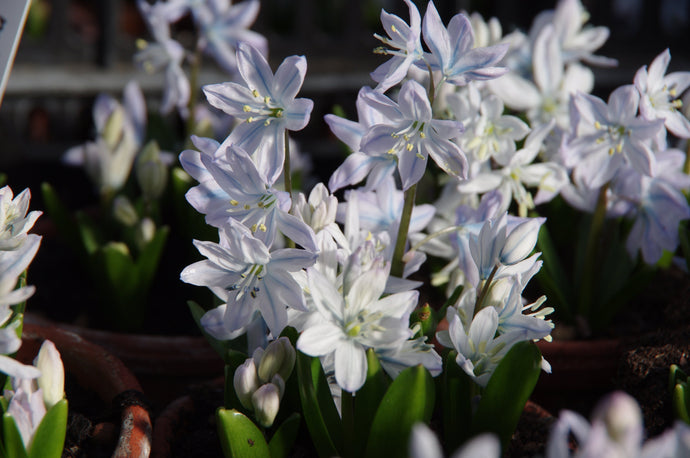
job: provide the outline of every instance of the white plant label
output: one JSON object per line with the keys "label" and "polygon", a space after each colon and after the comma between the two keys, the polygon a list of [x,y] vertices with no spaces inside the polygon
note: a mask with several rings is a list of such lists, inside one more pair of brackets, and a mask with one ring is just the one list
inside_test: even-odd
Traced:
{"label": "white plant label", "polygon": [[3,2],[0,6],[0,105],[2,100],[21,35],[27,16],[31,0],[12,0]]}

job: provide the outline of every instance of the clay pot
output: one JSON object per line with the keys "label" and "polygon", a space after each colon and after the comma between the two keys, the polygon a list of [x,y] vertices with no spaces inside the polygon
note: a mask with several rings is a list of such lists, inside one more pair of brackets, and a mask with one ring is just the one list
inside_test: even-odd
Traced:
{"label": "clay pot", "polygon": [[[144,406],[142,389],[136,378],[121,361],[103,348],[84,339],[78,335],[50,326],[41,326],[27,323],[24,327],[22,345],[16,358],[25,363],[31,363],[44,340],[51,340],[56,346],[61,355],[67,377],[76,382],[80,389],[87,390],[96,393],[103,402],[105,411],[112,406],[121,408],[119,431],[113,457],[122,458],[128,457],[145,458],[149,456],[151,449],[152,424],[149,413]],[[102,433],[115,428],[106,423],[98,425],[94,428],[96,435],[103,437]]]}

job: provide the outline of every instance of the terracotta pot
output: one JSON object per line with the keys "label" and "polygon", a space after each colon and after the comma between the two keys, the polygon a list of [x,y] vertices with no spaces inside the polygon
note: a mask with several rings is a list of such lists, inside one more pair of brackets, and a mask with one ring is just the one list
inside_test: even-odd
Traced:
{"label": "terracotta pot", "polygon": [[536,342],[543,356],[550,364],[552,368],[552,374],[542,373],[532,396],[537,402],[553,412],[557,412],[565,407],[589,415],[589,411],[602,396],[615,388],[614,383],[619,361],[623,351],[623,345],[620,339],[597,339],[593,340],[567,340],[547,342],[543,341]]}
{"label": "terracotta pot", "polygon": [[[142,389],[136,378],[119,359],[101,347],[88,341],[77,335],[51,326],[42,326],[26,323],[24,327],[22,343],[17,359],[29,364],[34,358],[44,340],[49,339],[55,344],[61,355],[67,377],[75,382],[82,389],[96,393],[103,402],[105,412],[112,406],[121,409],[119,435],[112,457],[121,458],[129,457],[144,458],[149,456],[151,448],[152,425],[149,413],[143,405]],[[111,427],[107,424],[96,425],[95,432],[107,430]]]}
{"label": "terracotta pot", "polygon": [[[142,385],[147,395],[153,402],[164,405],[180,395],[187,386],[214,378],[224,373],[224,362],[208,343],[204,337],[128,334],[92,329],[73,325],[52,323],[57,327],[78,335],[101,346],[118,358],[132,371]],[[34,323],[48,323],[45,319],[27,313],[26,321]]]}

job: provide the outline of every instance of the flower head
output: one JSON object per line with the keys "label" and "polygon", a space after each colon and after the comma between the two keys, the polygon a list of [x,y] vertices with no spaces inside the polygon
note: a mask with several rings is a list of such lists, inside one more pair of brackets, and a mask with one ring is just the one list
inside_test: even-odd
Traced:
{"label": "flower head", "polygon": [[303,129],[308,122],[314,103],[308,99],[295,97],[302,85],[307,68],[306,59],[302,56],[292,56],[285,59],[274,75],[271,71],[267,61],[260,51],[248,44],[240,43],[237,52],[238,69],[245,84],[230,82],[205,86],[203,90],[210,104],[243,121],[224,142],[225,147],[232,144],[251,153],[260,170],[265,171],[266,179],[273,183],[282,172],[285,155],[285,130],[294,131]]}

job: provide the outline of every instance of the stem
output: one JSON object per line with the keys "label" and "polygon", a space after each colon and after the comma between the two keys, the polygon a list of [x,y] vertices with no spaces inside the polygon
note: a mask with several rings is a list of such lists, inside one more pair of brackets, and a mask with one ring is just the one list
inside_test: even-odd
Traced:
{"label": "stem", "polygon": [[448,227],[428,235],[423,239],[416,243],[411,249],[411,251],[416,251],[424,245],[433,239],[441,236],[455,232],[463,227],[459,225],[457,226],[450,226]]}
{"label": "stem", "polygon": [[185,141],[191,148],[191,142],[190,137],[194,131],[196,120],[194,114],[194,110],[199,94],[198,82],[202,58],[201,48],[198,45],[190,61],[190,97],[187,106],[188,110],[185,131]]}
{"label": "stem", "polygon": [[688,175],[690,175],[690,140],[689,140],[686,145],[686,154],[685,161],[683,167],[683,172]]}
{"label": "stem", "polygon": [[346,457],[352,457],[354,452],[353,449],[355,443],[354,424],[354,399],[352,393],[342,389],[341,394],[341,406],[344,446],[343,455]]}
{"label": "stem", "polygon": [[427,61],[426,64],[429,75],[429,94],[428,92],[430,105],[431,106],[433,107],[435,96],[434,75],[430,65]]}
{"label": "stem", "polygon": [[492,270],[477,298],[477,300],[474,311],[474,317],[483,307],[483,303],[487,295],[492,282],[499,267],[497,263]]}
{"label": "stem", "polygon": [[[290,211],[292,208],[292,185],[291,174],[290,157],[289,136],[286,128],[284,135],[285,149],[285,155],[283,171],[284,179],[284,183],[285,191],[289,193],[290,197],[291,206]],[[291,239],[286,237],[287,239],[287,248],[295,248],[296,246],[295,242]]]}
{"label": "stem", "polygon": [[607,200],[606,196],[609,185],[607,182],[600,190],[595,210],[593,215],[588,239],[585,254],[578,307],[578,313],[589,321],[589,316],[591,312],[591,304],[594,279],[598,272],[597,265],[597,250],[599,245],[601,233],[606,213]]}
{"label": "stem", "polygon": [[286,128],[284,135],[285,147],[285,155],[283,171],[284,179],[284,183],[285,191],[289,193],[291,199],[292,201],[292,188],[291,169],[290,158],[289,135]]}
{"label": "stem", "polygon": [[413,184],[404,194],[404,205],[402,213],[397,237],[393,255],[391,270],[391,275],[395,277],[402,278],[405,264],[403,260],[412,212],[416,197],[417,184]]}

